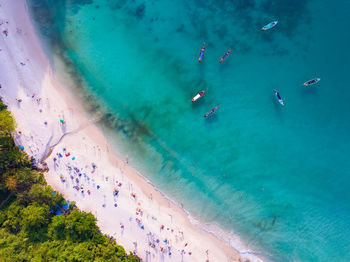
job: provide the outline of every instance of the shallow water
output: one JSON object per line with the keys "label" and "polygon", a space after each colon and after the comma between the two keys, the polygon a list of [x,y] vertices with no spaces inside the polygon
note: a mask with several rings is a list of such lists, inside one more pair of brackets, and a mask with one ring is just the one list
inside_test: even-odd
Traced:
{"label": "shallow water", "polygon": [[[350,2],[345,0],[332,2],[324,0],[313,1],[289,0],[184,1],[156,0],[149,1],[103,0],[29,0],[43,36],[51,38],[50,45],[57,48],[72,61],[75,69],[86,82],[84,90],[95,97],[106,113],[105,122],[113,131],[116,143],[124,154],[158,187],[206,222],[217,222],[225,228],[239,234],[253,250],[274,261],[349,261],[350,206],[349,155],[350,110],[349,105],[350,93],[346,77],[350,71],[350,36],[348,32],[350,7]],[[301,83],[315,77],[323,78],[319,84],[306,88]],[[268,31],[260,31],[262,26],[276,19],[280,21],[276,27]],[[274,97],[273,88],[279,91],[286,105],[282,108]],[[202,63],[198,63],[198,56],[202,43],[206,41],[206,51]],[[200,90],[206,90],[204,97],[193,104],[189,101]],[[214,106],[220,107],[214,115],[206,120],[202,116]],[[222,64],[218,63],[219,58],[230,48],[233,52]]]}

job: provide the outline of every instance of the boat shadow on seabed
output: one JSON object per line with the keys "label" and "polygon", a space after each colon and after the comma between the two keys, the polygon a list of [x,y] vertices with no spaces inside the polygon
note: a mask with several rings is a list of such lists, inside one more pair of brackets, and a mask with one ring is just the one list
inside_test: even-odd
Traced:
{"label": "boat shadow on seabed", "polygon": [[207,125],[211,125],[212,124],[217,123],[217,122],[219,119],[217,114],[215,112],[213,115],[209,116],[204,119],[205,120],[205,124]]}
{"label": "boat shadow on seabed", "polygon": [[284,120],[284,118],[282,116],[282,112],[284,108],[284,107],[279,104],[278,101],[271,100],[273,103],[273,105],[276,117],[281,121],[279,122],[283,122]]}

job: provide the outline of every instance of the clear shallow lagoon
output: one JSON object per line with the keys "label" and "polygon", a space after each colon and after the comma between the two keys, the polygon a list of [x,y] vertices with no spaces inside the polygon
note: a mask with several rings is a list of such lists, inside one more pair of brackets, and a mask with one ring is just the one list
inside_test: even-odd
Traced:
{"label": "clear shallow lagoon", "polygon": [[[347,78],[350,72],[350,37],[349,30],[350,0],[329,1],[323,0],[304,1],[298,0],[173,1],[167,0],[140,1],[114,0],[29,0],[33,13],[44,36],[52,38],[50,43],[70,59],[72,66],[86,82],[85,92],[94,96],[106,112],[105,121],[114,132],[116,143],[136,167],[159,188],[205,222],[217,222],[225,228],[239,234],[253,250],[274,261],[350,261],[350,237],[350,138],[350,90]],[[262,26],[277,18],[281,22],[270,31],[259,31]],[[323,78],[318,85],[305,88],[302,83],[314,77]],[[279,91],[286,105],[282,108],[274,98],[273,88]],[[199,90],[206,90],[204,97],[194,104],[189,101]],[[215,115],[207,120],[202,116],[214,106],[220,107]],[[202,43],[206,41],[206,50],[202,64],[197,62]],[[221,65],[217,61],[230,48],[233,52]]]}

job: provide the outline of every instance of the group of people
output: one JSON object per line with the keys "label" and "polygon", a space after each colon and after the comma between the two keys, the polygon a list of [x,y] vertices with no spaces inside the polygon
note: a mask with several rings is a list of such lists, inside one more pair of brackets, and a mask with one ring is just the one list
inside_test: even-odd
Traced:
{"label": "group of people", "polygon": [[[102,177],[97,171],[98,169],[96,163],[85,164],[81,162],[79,157],[73,157],[74,154],[70,152],[65,148],[61,148],[55,155],[53,159],[56,171],[59,176],[62,183],[65,184],[66,188],[72,188],[78,192],[80,192],[79,196],[85,198],[85,191],[90,195],[94,190],[95,194],[103,194],[104,200],[102,207],[106,209],[106,196],[109,193],[101,190],[103,186],[107,191],[109,187],[105,186],[105,188],[102,183],[110,183],[114,186],[111,194],[114,200],[114,206],[118,208],[117,200],[123,187],[123,183],[114,179],[110,181],[107,176]],[[180,244],[178,243],[184,242],[183,232],[180,230],[176,231],[170,227],[167,227],[163,224],[159,225],[159,232],[151,232],[146,224],[151,223],[160,223],[156,217],[145,212],[142,206],[142,201],[135,192],[133,188],[129,188],[130,192],[129,196],[135,204],[135,215],[130,215],[129,224],[132,228],[132,222],[137,225],[138,230],[144,231],[148,244],[148,249],[143,251],[149,256],[159,255],[172,257],[174,250],[177,250],[181,256],[187,255],[191,256],[193,252],[189,250],[189,243]],[[126,227],[124,223],[119,223],[122,236]],[[139,253],[137,242],[135,240],[133,253]],[[177,242],[176,246],[182,246],[182,248],[176,248],[172,245]],[[68,183],[66,176],[70,178]],[[100,183],[96,183],[99,179]],[[151,216],[152,220],[148,220]]]}

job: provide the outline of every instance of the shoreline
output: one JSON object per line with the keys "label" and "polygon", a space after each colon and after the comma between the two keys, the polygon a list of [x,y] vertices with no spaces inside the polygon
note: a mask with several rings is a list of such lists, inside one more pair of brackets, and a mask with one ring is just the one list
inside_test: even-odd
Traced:
{"label": "shoreline", "polygon": [[[17,134],[16,141],[25,147],[26,152],[37,159],[43,159],[51,146],[65,136],[46,159],[49,169],[45,176],[50,185],[64,195],[67,200],[76,202],[79,209],[90,212],[96,216],[100,228],[103,233],[116,237],[118,243],[124,246],[127,251],[133,250],[146,261],[181,261],[205,261],[206,257],[210,261],[238,261],[243,257],[255,261],[262,261],[253,254],[241,254],[249,251],[240,251],[225,241],[219,239],[207,226],[191,216],[187,210],[181,208],[178,203],[169,198],[157,188],[146,178],[119,158],[113,148],[109,148],[107,139],[100,129],[94,124],[95,119],[91,120],[78,99],[56,79],[57,74],[52,70],[34,30],[25,1],[21,0],[14,3],[0,2],[1,18],[5,21],[1,26],[1,31],[8,30],[8,37],[2,33],[1,44],[1,67],[6,77],[2,76],[0,94],[17,120],[18,128],[23,134]],[[84,190],[91,190],[91,196],[71,188],[76,178],[84,181]],[[164,239],[169,242],[152,249],[147,245],[153,239]],[[171,256],[159,250],[171,247]],[[22,13],[16,21],[12,21],[14,14]],[[57,154],[63,154],[68,151],[69,156],[60,158]],[[113,194],[114,188],[118,189],[117,201]],[[135,211],[138,207],[142,212],[135,216]],[[243,246],[237,235],[234,240]],[[134,223],[137,217],[142,223]],[[79,168],[79,172],[70,171]],[[15,98],[23,100],[18,103]],[[75,178],[70,179],[68,173]],[[138,224],[144,225],[143,230]],[[65,123],[59,123],[62,118]],[[95,186],[100,184],[100,190]],[[116,202],[119,207],[113,207]],[[196,226],[191,220],[196,220]],[[159,229],[163,224],[165,229]],[[137,238],[137,244],[132,243]],[[92,163],[98,168],[91,167]],[[148,216],[152,216],[151,222]]]}

